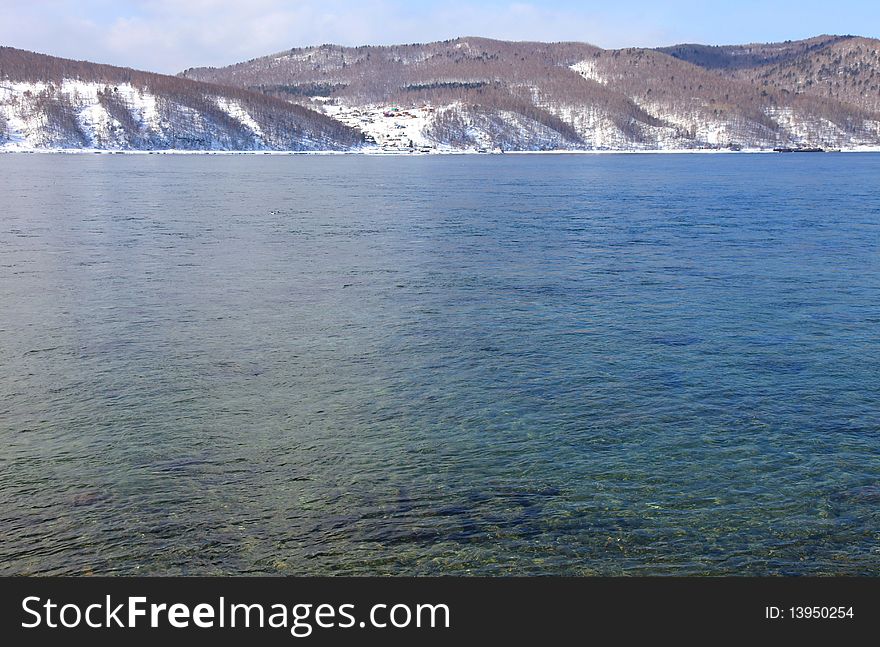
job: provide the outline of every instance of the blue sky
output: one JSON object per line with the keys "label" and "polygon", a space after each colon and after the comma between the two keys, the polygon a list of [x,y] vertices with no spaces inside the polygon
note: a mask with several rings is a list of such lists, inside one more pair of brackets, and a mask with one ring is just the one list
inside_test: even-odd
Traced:
{"label": "blue sky", "polygon": [[520,40],[580,40],[604,47],[657,46],[685,42],[720,44],[798,39],[823,33],[854,34],[880,38],[880,3],[876,0],[837,1],[741,0],[724,3],[689,0],[670,1],[628,0],[534,2],[395,0],[161,0],[32,0],[28,2],[0,0],[0,44],[64,56],[167,72],[200,65],[222,65],[294,47],[332,42],[350,45],[419,42],[471,35]]}

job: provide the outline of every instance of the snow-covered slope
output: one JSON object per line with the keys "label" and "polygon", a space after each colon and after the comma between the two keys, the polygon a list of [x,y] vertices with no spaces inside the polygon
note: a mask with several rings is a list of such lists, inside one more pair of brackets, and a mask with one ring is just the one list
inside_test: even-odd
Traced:
{"label": "snow-covered slope", "polygon": [[240,150],[341,150],[362,146],[363,140],[359,132],[314,111],[260,94],[176,78],[54,58],[0,47],[0,149],[13,150],[86,148],[120,150],[137,149]]}
{"label": "snow-covered slope", "polygon": [[497,152],[507,150],[554,150],[583,148],[582,142],[577,137],[568,137],[534,119],[510,110],[493,109],[456,102],[439,108],[427,104],[404,109],[389,105],[353,106],[331,100],[323,105],[326,114],[364,132],[370,142],[382,152],[407,152],[436,153],[462,151],[481,152]]}

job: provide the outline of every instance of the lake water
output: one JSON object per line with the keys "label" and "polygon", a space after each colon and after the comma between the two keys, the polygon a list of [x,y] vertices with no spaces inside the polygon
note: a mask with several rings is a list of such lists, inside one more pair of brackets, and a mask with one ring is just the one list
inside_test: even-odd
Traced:
{"label": "lake water", "polygon": [[371,157],[0,155],[0,574],[880,574],[880,154]]}

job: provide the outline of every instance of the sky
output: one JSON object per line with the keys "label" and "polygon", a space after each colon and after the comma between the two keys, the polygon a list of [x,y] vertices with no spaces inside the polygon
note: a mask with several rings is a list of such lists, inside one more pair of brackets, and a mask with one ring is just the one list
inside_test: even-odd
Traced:
{"label": "sky", "polygon": [[435,0],[121,0],[0,0],[0,44],[61,56],[174,74],[188,67],[224,65],[296,47],[329,43],[348,45],[425,42],[464,36],[483,36],[509,40],[586,41],[605,48],[661,46],[684,42],[719,44],[778,41],[829,33],[880,37],[880,3],[876,0],[776,0],[737,0],[732,2],[633,0],[526,2]]}

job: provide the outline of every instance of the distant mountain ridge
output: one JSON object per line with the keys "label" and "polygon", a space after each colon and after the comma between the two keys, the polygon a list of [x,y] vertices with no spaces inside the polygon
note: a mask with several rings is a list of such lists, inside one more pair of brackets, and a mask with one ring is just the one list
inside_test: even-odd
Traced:
{"label": "distant mountain ridge", "polygon": [[822,35],[808,39],[775,43],[757,43],[742,45],[717,45],[685,44],[656,48],[656,50],[707,69],[730,70],[759,67],[765,65],[783,63],[855,37],[849,36]]}
{"label": "distant mountain ridge", "polygon": [[367,150],[435,152],[510,150],[665,150],[880,147],[880,41],[852,36],[825,35],[800,41],[726,46],[682,45],[654,49],[636,48],[605,50],[586,43],[512,42],[473,37],[424,44],[348,47],[332,45],[297,48],[219,68],[190,68],[174,77],[0,48],[0,147],[7,149],[43,147],[134,149],[185,148],[197,150]]}
{"label": "distant mountain ridge", "polygon": [[732,77],[754,83],[763,88],[774,88],[788,93],[829,98],[860,107],[871,112],[880,112],[880,41],[854,36],[830,36],[826,35],[800,41],[788,41],[781,43],[725,46],[679,45],[656,50],[707,69],[720,71]]}

